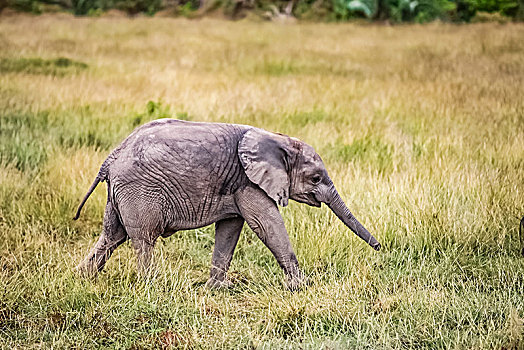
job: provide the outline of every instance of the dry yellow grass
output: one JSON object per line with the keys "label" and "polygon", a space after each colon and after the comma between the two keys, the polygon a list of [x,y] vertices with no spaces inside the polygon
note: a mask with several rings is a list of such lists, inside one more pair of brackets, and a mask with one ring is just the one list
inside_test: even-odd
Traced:
{"label": "dry yellow grass", "polygon": [[[0,18],[0,345],[8,347],[97,347],[296,348],[523,348],[524,260],[519,256],[518,217],[524,214],[524,26],[520,24],[369,26],[322,24],[279,25],[262,23],[156,18],[77,18],[50,16]],[[178,233],[156,247],[157,270],[150,282],[136,279],[132,250],[126,245],[117,250],[98,281],[80,281],[71,270],[94,242],[101,226],[105,192],[99,187],[77,224],[70,219],[107,153],[138,124],[167,115],[185,119],[249,124],[298,137],[316,147],[351,210],[385,246],[379,254],[370,250],[328,212],[294,203],[282,210],[298,259],[315,284],[303,292],[291,294],[282,287],[280,270],[268,250],[246,229],[233,259],[232,277],[237,286],[232,291],[216,293],[204,290],[213,242],[213,228]]]}

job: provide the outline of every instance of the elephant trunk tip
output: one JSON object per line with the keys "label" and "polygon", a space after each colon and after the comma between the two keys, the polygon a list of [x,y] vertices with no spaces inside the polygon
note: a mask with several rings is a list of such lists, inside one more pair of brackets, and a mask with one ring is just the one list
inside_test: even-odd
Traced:
{"label": "elephant trunk tip", "polygon": [[376,243],[372,245],[372,248],[377,251],[380,251],[381,247],[381,244],[378,242],[376,242]]}

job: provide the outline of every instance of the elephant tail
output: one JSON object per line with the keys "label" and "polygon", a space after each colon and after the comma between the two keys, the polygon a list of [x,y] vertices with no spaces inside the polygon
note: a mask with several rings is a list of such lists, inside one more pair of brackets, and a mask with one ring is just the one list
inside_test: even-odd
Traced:
{"label": "elephant tail", "polygon": [[101,181],[104,181],[104,179],[99,173],[90,187],[87,193],[80,204],[77,211],[75,216],[73,219],[73,220],[77,220],[79,218],[80,214],[81,211],[85,203],[97,186]]}

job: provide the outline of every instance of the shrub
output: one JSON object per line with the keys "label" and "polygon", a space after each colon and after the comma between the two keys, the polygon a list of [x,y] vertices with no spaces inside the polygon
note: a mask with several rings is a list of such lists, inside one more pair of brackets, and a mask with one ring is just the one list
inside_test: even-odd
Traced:
{"label": "shrub", "polygon": [[456,4],[448,0],[348,0],[334,0],[334,8],[339,18],[345,19],[349,17],[362,16],[371,19],[389,19],[395,22],[411,21],[420,22],[427,22],[438,18],[443,19],[447,19],[450,12],[456,9]]}
{"label": "shrub", "polygon": [[86,15],[94,11],[99,10],[119,9],[130,14],[136,14],[142,12],[152,15],[160,9],[161,9],[161,0],[72,0],[73,11],[75,15]]}
{"label": "shrub", "polygon": [[[469,22],[477,12],[496,13],[519,20],[524,20],[524,0],[298,0],[295,5],[293,12],[298,18],[332,20],[346,20],[352,18],[364,18],[372,20],[389,20],[393,22],[428,22],[436,19]],[[152,15],[166,6],[166,0],[0,0],[0,12],[3,7],[8,6],[17,10],[35,13],[41,13],[43,8],[42,4],[50,4],[70,10],[76,15],[96,15],[111,9],[118,9],[131,14],[144,13]],[[261,0],[208,0],[207,11],[222,8],[223,12],[234,19],[240,10],[252,10],[256,13],[263,13],[267,11],[282,11],[287,5],[289,1]],[[190,17],[200,6],[200,0],[180,0],[170,4],[175,6],[179,15]]]}
{"label": "shrub", "polygon": [[438,19],[469,22],[475,16],[476,12],[480,11],[488,13],[499,13],[503,15],[518,18],[524,18],[524,1],[514,0],[333,0],[333,10],[338,19],[346,19],[352,17],[365,17],[369,19],[378,19],[382,20],[389,19],[395,22],[426,22]]}
{"label": "shrub", "polygon": [[473,2],[476,10],[491,13],[498,12],[504,15],[509,16],[515,16],[519,8],[519,0],[474,0]]}

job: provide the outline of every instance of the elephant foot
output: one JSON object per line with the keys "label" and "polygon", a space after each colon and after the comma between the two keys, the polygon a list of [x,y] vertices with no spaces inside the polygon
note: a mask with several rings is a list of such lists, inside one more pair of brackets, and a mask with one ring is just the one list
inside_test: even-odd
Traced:
{"label": "elephant foot", "polygon": [[309,278],[308,278],[302,274],[298,275],[300,276],[288,277],[286,283],[288,289],[293,292],[298,291],[304,290],[305,289],[312,284],[312,283]]}
{"label": "elephant foot", "polygon": [[206,289],[217,290],[225,290],[231,288],[234,284],[229,280],[227,278],[223,280],[218,280],[214,278],[209,278],[205,285]]}
{"label": "elephant foot", "polygon": [[98,273],[98,271],[96,267],[91,264],[87,263],[82,263],[77,266],[76,266],[74,270],[75,270],[76,274],[82,278],[89,279],[95,279]]}

